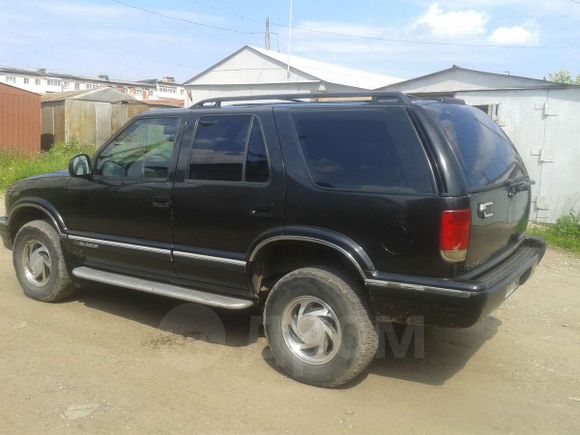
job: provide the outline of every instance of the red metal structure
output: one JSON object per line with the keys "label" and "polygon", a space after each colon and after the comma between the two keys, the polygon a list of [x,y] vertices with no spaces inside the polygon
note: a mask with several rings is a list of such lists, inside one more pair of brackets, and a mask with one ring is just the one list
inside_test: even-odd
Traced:
{"label": "red metal structure", "polygon": [[17,152],[28,153],[33,153],[40,152],[41,126],[40,122],[41,106],[40,95],[8,85],[0,83],[0,151],[5,150],[13,150]]}

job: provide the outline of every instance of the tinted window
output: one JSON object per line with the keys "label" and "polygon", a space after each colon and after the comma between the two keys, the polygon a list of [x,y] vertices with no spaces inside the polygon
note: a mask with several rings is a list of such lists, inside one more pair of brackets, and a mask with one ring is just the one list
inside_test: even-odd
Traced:
{"label": "tinted window", "polygon": [[394,107],[380,110],[358,110],[306,111],[293,114],[294,123],[310,174],[315,183],[318,187],[373,192],[384,192],[420,194],[433,192],[430,171],[423,149],[404,109]]}
{"label": "tinted window", "polygon": [[164,179],[168,177],[170,163],[174,145],[179,126],[179,118],[144,118],[136,121],[114,139],[100,154],[95,163],[95,174],[110,177],[153,178],[160,178]]}
{"label": "tinted window", "polygon": [[194,140],[190,163],[189,178],[203,180],[241,181],[243,180],[256,182],[267,181],[269,175],[266,148],[260,124],[253,115],[220,115],[202,117],[199,121]]}
{"label": "tinted window", "polygon": [[253,182],[264,182],[268,180],[269,175],[268,158],[267,160],[266,148],[261,128],[259,123],[254,117],[248,148],[246,166],[246,181]]}
{"label": "tinted window", "polygon": [[497,124],[483,112],[470,106],[433,104],[425,107],[432,116],[439,122],[461,165],[470,190],[481,188],[500,182],[526,175],[525,168],[517,152],[505,134]]}

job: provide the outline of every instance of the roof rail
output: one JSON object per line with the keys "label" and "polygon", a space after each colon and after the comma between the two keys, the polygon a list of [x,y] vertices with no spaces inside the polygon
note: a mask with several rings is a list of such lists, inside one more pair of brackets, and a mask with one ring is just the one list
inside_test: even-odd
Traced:
{"label": "roof rail", "polygon": [[232,97],[218,97],[203,100],[189,107],[192,108],[221,108],[223,102],[245,102],[250,101],[255,102],[262,101],[266,103],[274,101],[287,102],[332,102],[331,99],[343,99],[343,102],[351,102],[357,99],[367,99],[372,104],[409,104],[410,100],[406,95],[400,92],[380,92],[369,91],[365,92],[347,92],[325,93],[301,93],[283,94],[261,95],[242,96]]}

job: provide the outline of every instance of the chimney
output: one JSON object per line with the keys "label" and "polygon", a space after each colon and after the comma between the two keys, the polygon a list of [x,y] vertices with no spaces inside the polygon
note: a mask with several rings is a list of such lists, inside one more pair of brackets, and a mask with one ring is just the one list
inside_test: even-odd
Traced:
{"label": "chimney", "polygon": [[44,68],[40,68],[36,70],[38,71],[37,72],[41,74],[46,74],[46,69]]}
{"label": "chimney", "polygon": [[164,76],[161,80],[162,82],[167,83],[175,83],[175,78],[172,76]]}
{"label": "chimney", "polygon": [[99,73],[98,78],[102,80],[109,81],[109,76],[106,74],[100,74]]}

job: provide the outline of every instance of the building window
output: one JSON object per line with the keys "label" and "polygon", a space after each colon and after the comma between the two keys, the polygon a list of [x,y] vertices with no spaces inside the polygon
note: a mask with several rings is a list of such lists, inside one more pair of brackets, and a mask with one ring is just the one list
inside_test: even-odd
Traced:
{"label": "building window", "polygon": [[159,86],[159,91],[162,92],[171,93],[175,93],[177,92],[176,88],[167,86]]}
{"label": "building window", "polygon": [[77,90],[81,89],[80,88],[80,83],[75,83],[74,85],[74,89]]}
{"label": "building window", "polygon": [[39,79],[35,79],[35,85],[41,85],[41,80]]}
{"label": "building window", "polygon": [[180,94],[183,95],[184,95],[185,90],[184,89],[180,89]]}
{"label": "building window", "polygon": [[69,87],[69,83],[67,82],[62,82],[62,86],[63,88],[67,88]]}
{"label": "building window", "polygon": [[24,84],[29,84],[29,78],[25,77],[23,80]]}
{"label": "building window", "polygon": [[47,85],[50,86],[60,86],[61,84],[62,83],[58,80],[52,79],[47,79]]}
{"label": "building window", "polygon": [[16,77],[12,76],[6,76],[6,82],[9,83],[16,83]]}
{"label": "building window", "polygon": [[142,89],[136,89],[136,95],[142,95],[142,91],[143,93]]}

